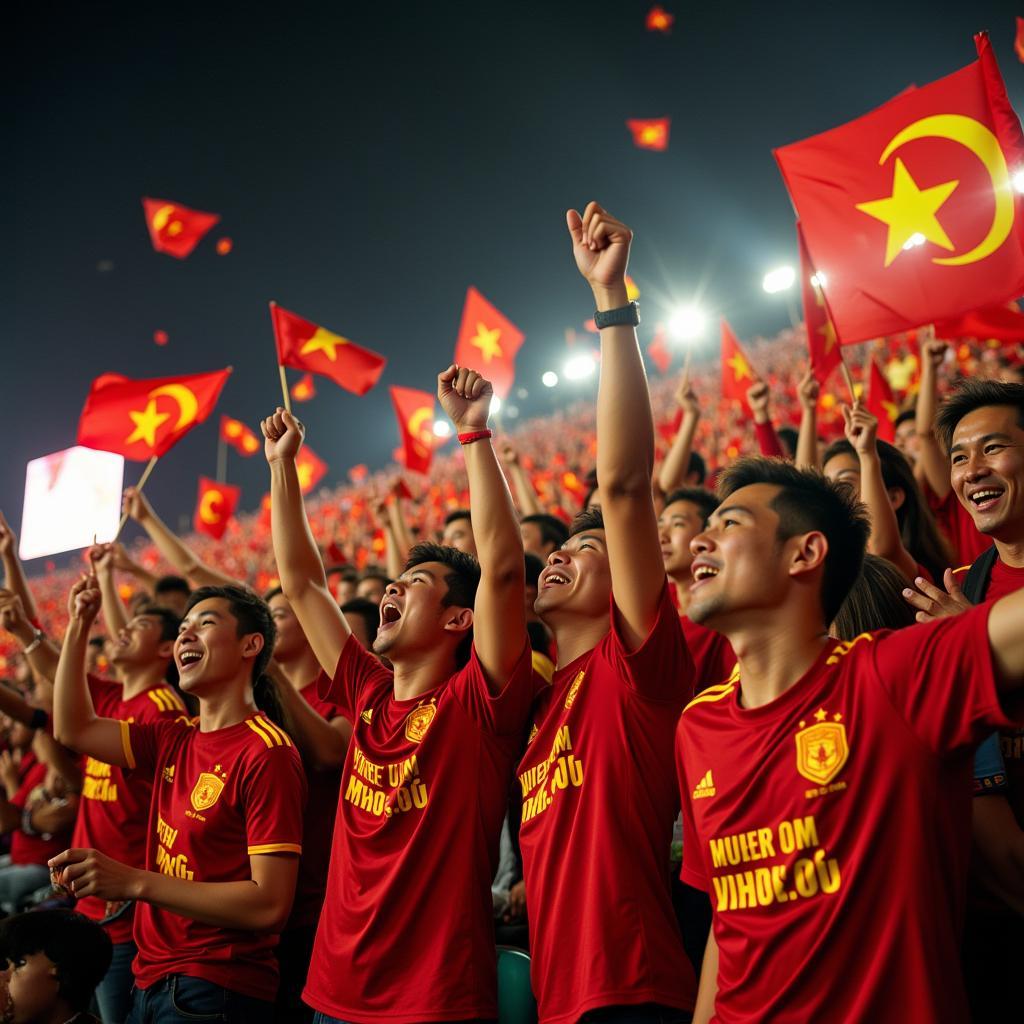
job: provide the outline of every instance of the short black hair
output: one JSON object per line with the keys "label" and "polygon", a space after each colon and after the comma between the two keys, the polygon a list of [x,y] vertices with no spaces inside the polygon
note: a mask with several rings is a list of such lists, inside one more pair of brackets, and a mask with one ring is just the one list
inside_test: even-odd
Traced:
{"label": "short black hair", "polygon": [[446,526],[455,521],[465,519],[471,523],[471,513],[469,509],[455,509],[446,515],[443,525]]}
{"label": "short black hair", "polygon": [[355,597],[340,606],[340,610],[348,617],[355,615],[363,619],[371,646],[380,627],[380,610],[378,604],[366,598]]}
{"label": "short black hair", "polygon": [[587,506],[573,518],[569,531],[570,538],[584,532],[595,530],[604,530],[603,514],[599,505]]}
{"label": "short black hair", "polygon": [[180,593],[187,596],[193,591],[186,579],[180,576],[174,575],[165,575],[157,579],[154,585],[154,594],[157,596],[168,593]]}
{"label": "short black hair", "polygon": [[335,565],[325,569],[325,574],[328,579],[332,576],[340,575],[343,580],[353,582],[358,581],[358,573],[356,569],[349,565]]}
{"label": "short black hair", "polygon": [[707,477],[707,467],[704,459],[697,451],[691,451],[687,472],[688,475],[692,473],[696,475],[698,484],[703,484]]}
{"label": "short black hair", "polygon": [[916,421],[916,409],[905,409],[897,415],[894,421],[894,428],[899,426],[903,423],[909,421]]}
{"label": "short black hair", "polygon": [[544,562],[537,556],[528,552],[524,554],[525,566],[525,583],[527,587],[537,587],[539,582],[539,576],[544,567]]}
{"label": "short black hair", "polygon": [[776,431],[777,436],[782,444],[784,449],[789,457],[795,457],[796,452],[799,440],[799,433],[793,426],[780,426]]}
{"label": "short black hair", "polygon": [[443,576],[448,589],[442,603],[443,607],[455,606],[473,609],[480,578],[479,562],[472,555],[454,548],[430,542],[416,544],[410,551],[402,573],[408,572],[419,565],[429,562],[437,562],[447,567],[449,571]]}
{"label": "short black hair", "polygon": [[717,496],[713,492],[701,487],[685,487],[674,490],[665,498],[664,505],[666,509],[672,504],[681,501],[685,501],[695,505],[699,510],[704,520],[708,519],[717,507],[719,503]]}
{"label": "short black hair", "polygon": [[826,623],[832,622],[860,572],[870,532],[870,523],[865,506],[854,499],[849,487],[830,482],[821,472],[799,469],[784,460],[759,457],[747,457],[737,461],[722,473],[718,488],[719,499],[723,500],[741,488],[757,484],[768,484],[781,489],[770,505],[779,516],[778,541],[784,541],[800,533],[819,530],[825,537],[828,547],[825,562],[821,594],[822,611]]}
{"label": "short black hair", "polygon": [[159,619],[161,626],[161,641],[175,640],[179,630],[181,619],[177,614],[170,609],[158,604],[147,603],[139,608],[135,614]]}
{"label": "short black hair", "polygon": [[96,988],[108,971],[112,957],[112,946],[110,938],[101,926],[75,911],[62,908],[33,911],[12,916],[0,922],[0,961],[8,962],[41,952],[56,966],[59,994],[77,1014],[87,1011]]}
{"label": "short black hair", "polygon": [[557,549],[568,539],[569,533],[567,525],[556,516],[545,513],[537,513],[522,517],[521,524],[532,523],[538,526],[541,533],[542,541],[546,544],[553,544]]}
{"label": "short black hair", "polygon": [[186,607],[186,614],[201,601],[218,598],[228,602],[230,611],[237,621],[237,637],[252,633],[260,633],[264,640],[263,649],[254,661],[252,672],[253,685],[264,674],[271,658],[276,636],[276,628],[267,603],[253,591],[243,586],[233,584],[221,586],[205,586],[193,591]]}
{"label": "short black hair", "polygon": [[936,430],[947,451],[952,447],[952,439],[956,427],[963,418],[977,409],[992,406],[1006,406],[1016,409],[1018,427],[1024,428],[1024,384],[1003,381],[980,380],[969,378],[962,380],[940,408],[936,420]]}
{"label": "short black hair", "polygon": [[360,582],[369,579],[382,581],[385,585],[391,583],[392,580],[385,570],[375,566],[366,567],[358,578]]}

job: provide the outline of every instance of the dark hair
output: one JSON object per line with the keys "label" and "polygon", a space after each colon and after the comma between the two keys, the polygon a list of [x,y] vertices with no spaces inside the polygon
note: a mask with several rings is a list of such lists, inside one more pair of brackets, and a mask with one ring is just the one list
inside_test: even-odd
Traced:
{"label": "dark hair", "polygon": [[907,582],[897,568],[885,558],[867,553],[861,569],[832,624],[832,632],[838,639],[849,641],[864,633],[886,628],[899,629],[916,622],[914,610],[901,595]]}
{"label": "dark hair", "polygon": [[691,451],[690,458],[687,470],[687,475],[692,474],[696,474],[698,484],[703,484],[707,477],[707,469],[705,460],[697,451]]}
{"label": "dark hair", "polygon": [[279,595],[283,594],[283,588],[280,586],[275,586],[270,589],[263,595],[263,599],[268,605],[273,598]]}
{"label": "dark hair", "polygon": [[88,641],[88,645],[90,646],[102,648],[105,644],[107,639],[105,636],[91,636]]}
{"label": "dark hair", "polygon": [[357,597],[349,600],[340,606],[341,611],[348,617],[354,615],[362,618],[365,624],[370,644],[372,645],[380,625],[380,612],[379,605],[369,599]]}
{"label": "dark hair", "polygon": [[467,553],[451,547],[428,542],[416,544],[410,551],[402,573],[408,572],[418,565],[429,562],[436,562],[444,565],[450,570],[443,576],[448,589],[442,601],[442,607],[458,606],[472,609],[480,579],[480,568],[476,558]]}
{"label": "dark hair", "polygon": [[1004,381],[986,381],[967,378],[960,383],[939,409],[936,420],[936,430],[947,451],[951,448],[953,435],[956,427],[963,418],[977,409],[992,406],[1006,406],[1016,409],[1018,426],[1024,429],[1024,384]]}
{"label": "dark hair", "polygon": [[776,433],[784,449],[789,457],[795,457],[799,439],[798,431],[793,426],[782,426],[777,429]]}
{"label": "dark hair", "polygon": [[154,593],[156,596],[167,593],[180,593],[187,596],[193,591],[185,578],[175,575],[166,575],[157,579],[154,585]]}
{"label": "dark hair", "polygon": [[[888,489],[903,490],[904,500],[895,512],[903,545],[917,563],[924,567],[934,580],[941,580],[944,570],[953,563],[954,555],[942,535],[914,476],[910,463],[900,450],[882,439],[876,442],[884,485]],[[848,454],[857,459],[857,452],[846,438],[834,441],[825,451],[822,462],[823,467],[837,455]]]}
{"label": "dark hair", "polygon": [[568,538],[568,527],[564,522],[555,516],[543,512],[522,517],[521,524],[533,523],[538,526],[544,544],[553,544],[555,548],[560,547]]}
{"label": "dark hair", "polygon": [[161,626],[161,641],[165,642],[176,638],[180,627],[181,618],[171,610],[163,606],[155,604],[146,604],[137,609],[136,614],[159,619]]}
{"label": "dark hair", "polygon": [[370,566],[363,570],[362,574],[358,578],[359,582],[366,580],[377,580],[382,581],[385,585],[393,581],[384,569],[374,566]]}
{"label": "dark hair", "polygon": [[539,582],[539,576],[544,567],[544,561],[537,556],[531,553],[524,553],[525,567],[525,583],[527,587],[537,587]]}
{"label": "dark hair", "polygon": [[599,505],[586,507],[573,518],[569,531],[570,538],[584,532],[595,530],[604,530],[603,514]]}
{"label": "dark hair", "polygon": [[112,946],[110,938],[102,927],[79,913],[64,908],[34,911],[13,916],[0,922],[0,960],[10,961],[41,952],[56,966],[59,994],[77,1014],[88,1010],[96,988],[108,971],[112,957]]}
{"label": "dark hair", "polygon": [[830,482],[818,471],[802,470],[783,460],[747,456],[724,470],[719,481],[718,495],[722,500],[741,488],[756,484],[768,484],[781,489],[770,505],[779,516],[778,541],[784,541],[800,533],[819,530],[825,537],[828,545],[822,582],[821,599],[824,621],[831,623],[860,571],[870,531],[870,523],[864,506],[853,498],[850,488]]}
{"label": "dark hair", "polygon": [[228,602],[230,612],[237,622],[236,635],[240,637],[252,633],[260,633],[264,641],[263,648],[254,660],[251,681],[255,705],[283,729],[285,722],[285,717],[277,696],[275,684],[265,673],[271,659],[276,635],[276,628],[267,603],[251,590],[239,585],[232,584],[221,586],[205,586],[193,591],[186,607],[186,614],[199,603],[205,600],[217,598]]}
{"label": "dark hair", "polygon": [[704,520],[708,519],[717,507],[719,503],[717,496],[706,488],[696,487],[684,487],[673,491],[664,499],[664,509],[679,501],[686,501],[696,506]]}
{"label": "dark hair", "polygon": [[358,572],[352,566],[346,565],[335,565],[325,569],[325,574],[329,580],[330,576],[340,575],[343,580],[355,583],[358,579]]}
{"label": "dark hair", "polygon": [[916,409],[905,409],[897,415],[894,421],[894,428],[899,426],[903,423],[909,421],[916,421]]}
{"label": "dark hair", "polygon": [[455,521],[464,519],[471,523],[471,513],[469,509],[455,509],[446,515],[443,526],[446,526]]}

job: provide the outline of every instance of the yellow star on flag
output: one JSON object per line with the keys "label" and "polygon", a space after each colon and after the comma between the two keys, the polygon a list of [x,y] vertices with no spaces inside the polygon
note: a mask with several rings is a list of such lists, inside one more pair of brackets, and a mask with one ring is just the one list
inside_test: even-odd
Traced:
{"label": "yellow star on flag", "polygon": [[820,722],[824,721],[827,717],[827,712],[823,708],[819,708],[819,709],[814,716],[816,720]]}
{"label": "yellow star on flag", "polygon": [[857,204],[857,209],[888,225],[888,231],[884,266],[889,267],[912,237],[919,234],[926,240],[952,251],[955,247],[936,217],[936,213],[958,186],[959,179],[924,189],[920,189],[901,160],[896,158],[892,194],[888,197]]}
{"label": "yellow star on flag", "polygon": [[316,332],[302,347],[299,354],[304,356],[321,350],[329,360],[333,362],[337,360],[337,347],[348,344],[348,340],[331,333],[320,327]]}
{"label": "yellow star on flag", "polygon": [[128,414],[135,426],[134,430],[126,439],[126,444],[130,444],[140,440],[150,447],[155,447],[157,429],[170,418],[169,414],[158,412],[155,399],[150,399],[144,411],[131,410]]}
{"label": "yellow star on flag", "polygon": [[892,402],[883,401],[882,405],[885,409],[891,421],[896,421],[895,420],[899,413],[899,408],[897,404]]}
{"label": "yellow star on flag", "polygon": [[749,365],[742,354],[737,353],[727,360],[727,364],[733,368],[735,381],[741,381],[744,377],[753,380]]}
{"label": "yellow star on flag", "polygon": [[835,713],[833,716],[833,721],[837,722],[841,722],[842,718],[842,714],[840,713]]}
{"label": "yellow star on flag", "polygon": [[825,325],[818,329],[818,333],[823,336],[825,343],[825,352],[829,353],[837,342],[837,338],[834,327],[831,320],[826,320]]}
{"label": "yellow star on flag", "polygon": [[307,462],[296,463],[296,471],[300,486],[300,490],[306,491],[311,484],[312,480],[313,467]]}
{"label": "yellow star on flag", "polygon": [[471,339],[471,344],[480,349],[485,361],[489,363],[492,359],[502,356],[502,350],[498,342],[501,332],[498,328],[488,329],[484,323],[477,322],[477,335]]}

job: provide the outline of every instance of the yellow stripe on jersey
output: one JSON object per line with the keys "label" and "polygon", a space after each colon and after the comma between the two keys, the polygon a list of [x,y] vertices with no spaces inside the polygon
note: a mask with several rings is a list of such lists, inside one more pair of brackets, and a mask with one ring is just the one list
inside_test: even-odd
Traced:
{"label": "yellow stripe on jersey", "polygon": [[301,854],[302,848],[300,844],[280,843],[275,844],[250,845],[247,850],[249,855],[285,852]]}
{"label": "yellow stripe on jersey", "polygon": [[130,739],[130,726],[128,722],[121,720],[119,723],[121,731],[121,737],[122,749],[128,769],[136,769],[136,762],[132,751]]}
{"label": "yellow stripe on jersey", "polygon": [[260,737],[268,748],[281,745],[280,740],[275,737],[273,738],[262,729],[255,719],[250,719],[246,721],[247,726],[257,735]]}
{"label": "yellow stripe on jersey", "polygon": [[706,702],[715,702],[723,699],[735,691],[735,686],[732,682],[719,686],[711,687],[701,693],[683,708],[683,713],[699,703]]}
{"label": "yellow stripe on jersey", "polygon": [[973,564],[971,563],[952,570],[954,574],[965,572],[970,570]]}
{"label": "yellow stripe on jersey", "polygon": [[166,687],[159,692],[162,692],[170,704],[172,710],[177,710],[183,712],[187,711],[184,701],[178,693],[170,687]]}
{"label": "yellow stripe on jersey", "polygon": [[259,721],[261,726],[273,736],[278,737],[285,746],[293,746],[292,742],[288,733],[275,723],[264,717],[260,717]]}

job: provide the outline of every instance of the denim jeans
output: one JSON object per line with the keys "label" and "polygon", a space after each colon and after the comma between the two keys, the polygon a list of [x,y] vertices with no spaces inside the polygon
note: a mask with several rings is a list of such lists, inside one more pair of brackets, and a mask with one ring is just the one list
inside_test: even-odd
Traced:
{"label": "denim jeans", "polygon": [[110,967],[96,990],[96,999],[102,1021],[106,1024],[124,1024],[131,1010],[134,981],[132,964],[138,949],[133,941],[113,944],[113,954]]}
{"label": "denim jeans", "polygon": [[223,1022],[227,1024],[273,1024],[273,1003],[232,992],[206,980],[182,975],[168,975],[147,989],[135,989],[131,1013],[127,1024],[182,1024],[186,1022]]}
{"label": "denim jeans", "polygon": [[29,864],[11,864],[0,869],[0,906],[8,913],[13,913],[19,910],[24,899],[50,882],[49,868],[45,865]]}

